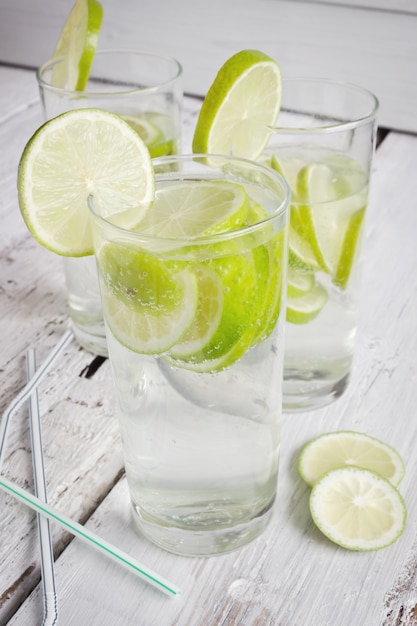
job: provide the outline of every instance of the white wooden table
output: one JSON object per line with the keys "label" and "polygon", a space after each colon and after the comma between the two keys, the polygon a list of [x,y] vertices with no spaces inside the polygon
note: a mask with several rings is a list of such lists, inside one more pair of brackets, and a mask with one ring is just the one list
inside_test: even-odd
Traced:
{"label": "white wooden table", "polygon": [[[346,394],[334,404],[316,412],[284,415],[278,496],[273,522],[259,539],[239,551],[224,556],[201,559],[182,558],[160,550],[143,539],[132,528],[108,362],[95,359],[72,342],[40,388],[49,502],[61,511],[79,521],[182,588],[181,596],[172,600],[53,524],[59,623],[68,626],[410,626],[417,624],[417,491],[415,487],[417,457],[417,136],[390,131],[377,150],[368,220],[360,326],[352,380]],[[25,352],[35,346],[41,362],[67,329],[67,313],[61,260],[39,246],[28,233],[17,208],[16,167],[25,142],[42,121],[34,72],[0,66],[0,343],[0,411],[4,411],[25,382]],[[362,430],[393,444],[404,457],[407,473],[400,488],[409,509],[405,534],[390,548],[372,553],[348,552],[328,542],[312,524],[308,509],[308,489],[296,474],[297,453],[305,442],[320,433],[340,429]],[[0,624],[40,625],[43,612],[36,516],[8,495],[0,494]],[[28,420],[26,407],[12,419],[3,471],[8,478],[31,490],[33,486]],[[189,143],[200,101],[186,97],[184,118],[185,146]]]}

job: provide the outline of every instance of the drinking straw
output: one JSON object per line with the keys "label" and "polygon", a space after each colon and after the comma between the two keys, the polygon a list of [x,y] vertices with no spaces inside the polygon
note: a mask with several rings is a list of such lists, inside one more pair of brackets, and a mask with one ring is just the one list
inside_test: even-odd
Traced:
{"label": "drinking straw", "polygon": [[60,354],[72,338],[72,331],[67,331],[47,357],[36,372],[3,413],[0,425],[0,472],[1,472],[7,434],[7,430],[9,422],[14,413],[19,409],[30,395],[53,364],[55,360]]}
{"label": "drinking straw", "polygon": [[[31,508],[49,519],[53,519],[72,533],[91,545],[104,554],[128,568],[147,582],[170,596],[177,596],[180,592],[179,588],[129,556],[73,520],[57,511],[47,503],[23,489],[11,481],[0,475],[0,488]],[[72,331],[67,331],[25,386],[7,408],[3,414],[0,426],[0,472],[1,472],[8,426],[10,419],[36,388],[40,381],[50,368],[55,360],[72,338]]]}
{"label": "drinking straw", "polygon": [[[41,560],[41,576],[43,592],[43,602],[44,610],[42,626],[54,626],[58,620],[57,598],[55,585],[54,562],[51,534],[49,519],[37,514]],[[38,390],[36,386],[29,398],[29,416],[31,439],[33,470],[36,495],[43,501],[47,503],[47,494],[43,452],[41,420],[40,415]],[[26,355],[27,376],[29,381],[36,372],[36,349],[29,349]]]}
{"label": "drinking straw", "polygon": [[125,566],[147,582],[170,596],[175,596],[180,593],[180,589],[145,566],[77,522],[59,512],[52,506],[43,502],[38,498],[5,477],[0,477],[0,488],[12,495],[17,499],[44,516],[55,521],[68,530],[75,536],[92,545],[107,556]]}

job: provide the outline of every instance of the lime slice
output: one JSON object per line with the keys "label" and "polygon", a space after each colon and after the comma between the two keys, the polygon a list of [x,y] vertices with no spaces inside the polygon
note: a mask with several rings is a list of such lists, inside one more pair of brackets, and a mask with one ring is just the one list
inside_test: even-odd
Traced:
{"label": "lime slice", "polygon": [[163,139],[163,135],[160,129],[156,125],[149,121],[145,118],[134,115],[129,115],[121,114],[121,116],[124,120],[130,124],[132,128],[136,131],[147,146],[149,150],[152,145],[158,145]]}
{"label": "lime slice", "polygon": [[186,270],[171,272],[167,264],[151,256],[115,243],[103,244],[99,252],[99,266],[105,317],[108,325],[115,337],[124,345],[134,351],[145,354],[161,354],[177,343],[190,327],[196,315],[198,298],[198,284],[194,273]]}
{"label": "lime slice", "polygon": [[295,324],[304,324],[309,322],[316,318],[326,304],[328,299],[328,295],[327,291],[320,283],[316,283],[314,287],[303,296],[295,297],[287,297],[286,321]]}
{"label": "lime slice", "polygon": [[396,487],[403,478],[405,471],[403,461],[396,450],[382,441],[360,432],[344,431],[323,434],[306,444],[300,454],[298,462],[298,469],[301,476],[309,486],[313,486],[321,477],[329,471],[347,465],[352,465],[375,472],[388,480]]}
{"label": "lime slice", "polygon": [[[354,216],[362,206],[357,203],[362,201],[359,195],[351,195],[351,188],[347,178],[343,176],[339,176],[334,170],[323,163],[311,163],[299,171],[297,184],[298,195],[302,203],[298,207],[298,222],[301,227],[304,238],[310,245],[321,268],[328,273],[335,277],[346,237],[353,219],[356,226],[348,237],[347,245],[349,252],[346,258],[352,260],[360,226],[360,221]],[[343,262],[342,279],[347,282],[352,262]]]}
{"label": "lime slice", "polygon": [[57,87],[80,91],[84,90],[87,84],[98,41],[103,15],[102,5],[96,0],[77,0],[74,5],[65,23],[57,43],[53,57],[63,59],[64,63],[57,64],[54,68],[51,83]]}
{"label": "lime slice", "polygon": [[291,189],[292,201],[295,202],[297,197],[297,182],[298,172],[304,167],[305,163],[301,159],[294,157],[284,159],[280,158],[275,154],[272,154],[270,166],[284,177]]}
{"label": "lime slice", "polygon": [[177,359],[193,355],[200,352],[211,340],[219,325],[221,320],[223,308],[223,284],[215,271],[201,264],[193,267],[193,270],[197,277],[198,281],[198,293],[199,297],[197,311],[192,324],[185,334],[182,338],[180,343],[176,344],[170,351],[171,356]]}
{"label": "lime slice", "polygon": [[336,285],[343,289],[346,288],[351,272],[355,254],[358,247],[358,242],[365,213],[365,207],[353,214],[349,221],[345,236],[343,242],[340,256],[338,262],[333,281]]}
{"label": "lime slice", "polygon": [[271,128],[275,123],[280,109],[282,81],[280,67],[273,59],[261,52],[254,50],[243,50],[229,58],[221,68],[208,91],[201,108],[193,139],[193,151],[197,153],[229,154],[250,159],[255,159],[260,156],[270,136]]}
{"label": "lime slice", "polygon": [[310,272],[302,271],[297,270],[292,267],[288,267],[288,273],[287,294],[289,298],[297,298],[303,296],[312,291],[315,285],[315,277],[314,273]]}
{"label": "lime slice", "polygon": [[154,197],[154,174],[150,156],[145,144],[131,127],[117,115],[99,109],[80,109],[67,112],[49,121],[36,131],[25,147],[18,167],[18,196],[20,209],[28,229],[41,244],[55,253],[68,256],[83,256],[94,253],[87,206],[87,196],[93,194],[96,209],[100,215],[128,228],[139,221],[148,208]]}
{"label": "lime slice", "polygon": [[320,268],[313,250],[311,246],[305,238],[302,229],[302,225],[299,214],[298,207],[292,204],[290,214],[289,237],[289,266],[299,270],[312,271],[316,270]]}
{"label": "lime slice", "polygon": [[368,470],[352,466],[336,469],[328,473],[315,484],[310,495],[310,509],[313,520],[322,533],[339,546],[352,550],[365,551],[381,549],[393,543],[403,532],[406,520],[406,508],[402,497],[391,483],[377,474]]}
{"label": "lime slice", "polygon": [[169,185],[162,187],[157,191],[152,210],[146,214],[140,225],[141,232],[168,238],[194,237],[237,229],[244,224],[248,211],[248,200],[245,188],[241,185],[226,181],[214,180],[212,181],[187,181],[174,185]]}

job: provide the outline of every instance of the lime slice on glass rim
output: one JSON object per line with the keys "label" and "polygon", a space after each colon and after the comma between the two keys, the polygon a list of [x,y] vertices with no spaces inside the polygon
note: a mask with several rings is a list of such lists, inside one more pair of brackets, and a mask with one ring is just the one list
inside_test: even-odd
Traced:
{"label": "lime slice on glass rim", "polygon": [[315,483],[310,495],[309,507],[314,523],[326,537],[336,544],[349,550],[366,551],[382,549],[397,540],[404,530],[406,521],[406,507],[402,497],[394,486],[387,480],[374,472],[354,466],[347,466],[330,471]]}
{"label": "lime slice on glass rim", "polygon": [[87,84],[97,45],[103,17],[102,5],[96,0],[76,0],[62,30],[53,55],[55,59],[62,58],[64,62],[55,65],[52,75],[52,85],[56,87],[79,91],[84,90]]}
{"label": "lime slice on glass rim", "polygon": [[317,481],[329,471],[340,467],[354,465],[377,473],[391,482],[394,486],[398,486],[405,473],[404,464],[398,452],[392,447],[376,438],[361,432],[347,431],[337,431],[322,435],[308,442],[302,449],[298,459],[298,471],[302,478],[309,486],[313,486]]}
{"label": "lime slice on glass rim", "polygon": [[242,50],[228,59],[220,69],[206,95],[201,108],[194,133],[192,148],[194,153],[225,154],[256,160],[262,152],[269,138],[271,131],[270,127],[274,125],[280,109],[282,85],[281,71],[278,63],[262,52],[255,50]]}
{"label": "lime slice on glass rim", "polygon": [[100,109],[80,109],[67,112],[47,122],[37,130],[25,146],[18,168],[18,201],[23,218],[29,230],[36,240],[51,251],[64,256],[84,256],[93,254],[93,245],[86,199],[91,193],[94,197],[95,208],[100,215],[128,228],[139,221],[154,199],[155,188],[153,167],[147,147],[130,125],[115,114]]}

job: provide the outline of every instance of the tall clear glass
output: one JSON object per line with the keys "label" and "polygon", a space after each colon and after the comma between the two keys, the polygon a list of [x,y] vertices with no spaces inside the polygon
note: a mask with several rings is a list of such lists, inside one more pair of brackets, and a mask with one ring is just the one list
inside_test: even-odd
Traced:
{"label": "tall clear glass", "polygon": [[368,203],[372,159],[374,154],[378,101],[372,93],[357,86],[328,80],[301,78],[284,80],[281,112],[262,160],[284,175],[291,188],[291,205],[287,313],[283,392],[285,410],[308,410],[330,403],[342,394],[349,381],[356,335],[364,234],[364,220]]}
{"label": "tall clear glass", "polygon": [[[171,552],[187,555],[207,555],[226,552],[243,545],[261,533],[271,516],[276,493],[278,468],[287,250],[288,187],[280,175],[259,164],[235,158],[191,155],[156,159],[156,202],[134,232],[126,231],[101,218],[94,210],[94,197],[89,200],[110,358],[116,392],[127,476],[135,521],[144,536]],[[192,235],[193,228],[220,210],[219,198],[231,182],[237,191],[238,212],[230,224],[226,215],[222,228],[205,235]],[[191,219],[184,231],[175,225],[185,197]],[[161,230],[155,206],[163,206],[169,205],[172,215]],[[204,186],[215,180],[215,193],[206,194]],[[190,182],[198,192],[190,202]],[[204,202],[197,198],[200,187],[204,193]]]}
{"label": "tall clear glass", "polygon": [[[45,63],[37,72],[37,77],[45,120],[50,119],[70,109],[93,107],[104,109],[121,115],[134,127],[148,145],[152,158],[180,152],[182,113],[182,67],[177,60],[143,51],[123,49],[115,50],[104,50],[96,51],[88,85],[84,91],[79,92],[53,86],[54,73],[58,71],[64,59],[53,59]],[[74,333],[81,346],[94,353],[106,356],[107,350],[95,260],[94,256],[78,258],[64,257],[64,268],[67,287],[69,309]]]}

